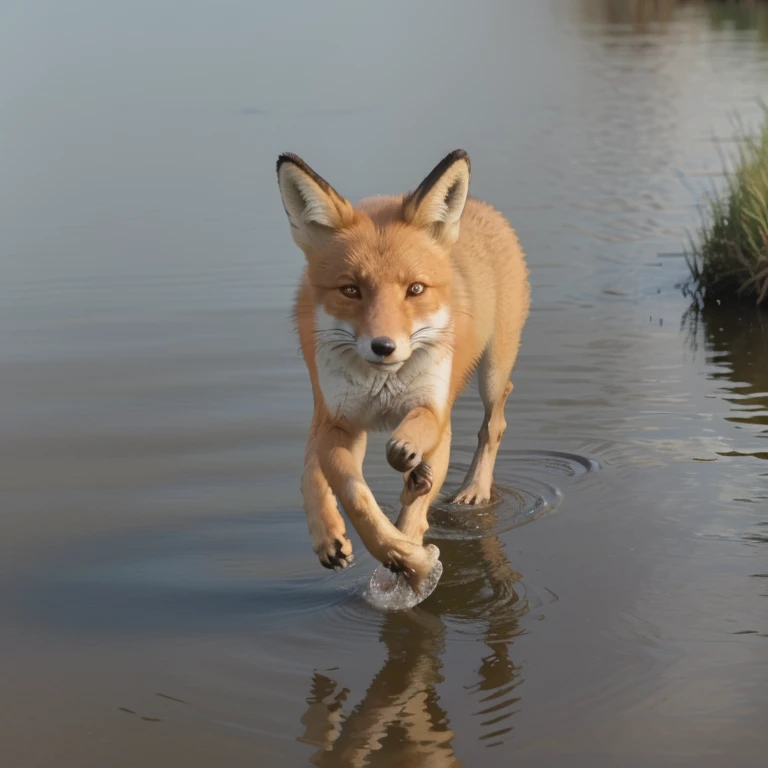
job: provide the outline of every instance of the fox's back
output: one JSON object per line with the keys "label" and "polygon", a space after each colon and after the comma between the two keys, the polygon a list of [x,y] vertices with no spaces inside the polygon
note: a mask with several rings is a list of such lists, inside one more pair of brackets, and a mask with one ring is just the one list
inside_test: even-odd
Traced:
{"label": "fox's back", "polygon": [[503,215],[487,203],[473,199],[468,199],[463,213],[459,238],[451,252],[455,278],[461,281],[477,321],[484,326],[489,322],[501,332],[508,333],[517,326],[521,328],[527,316],[530,300],[530,291],[525,257],[515,232]]}

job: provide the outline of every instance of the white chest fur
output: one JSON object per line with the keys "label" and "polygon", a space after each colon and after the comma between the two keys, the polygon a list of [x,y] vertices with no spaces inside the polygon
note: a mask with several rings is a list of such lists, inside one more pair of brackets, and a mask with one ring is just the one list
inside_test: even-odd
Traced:
{"label": "white chest fur", "polygon": [[343,417],[366,429],[375,430],[393,429],[409,411],[418,406],[429,405],[439,410],[444,408],[448,400],[453,355],[446,349],[416,349],[408,360],[395,372],[379,369],[362,359],[353,347],[346,346],[322,345],[318,346],[316,355],[320,387],[328,410],[334,417]]}

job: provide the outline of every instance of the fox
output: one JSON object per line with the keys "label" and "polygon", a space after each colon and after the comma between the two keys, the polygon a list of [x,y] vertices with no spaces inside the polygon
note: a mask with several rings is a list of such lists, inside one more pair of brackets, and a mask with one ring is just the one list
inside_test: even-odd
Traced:
{"label": "fox", "polygon": [[[529,273],[517,234],[502,214],[487,203],[468,197],[471,171],[468,153],[457,149],[442,159],[412,193],[367,197],[354,206],[297,155],[284,152],[277,160],[278,186],[294,242],[305,255],[305,265],[296,296],[294,318],[313,393],[314,411],[307,441],[301,488],[312,547],[324,567],[337,570],[350,566],[354,557],[338,501],[370,554],[392,572],[401,573],[415,591],[426,579],[435,560],[423,541],[428,528],[428,510],[441,491],[449,467],[452,407],[476,372],[484,413],[475,452],[464,482],[450,500],[468,506],[487,504],[491,498],[496,456],[506,427],[505,404],[513,388],[511,378],[530,304]],[[400,512],[394,524],[382,511],[362,474],[368,431],[392,431],[386,443],[386,460],[403,477]]]}

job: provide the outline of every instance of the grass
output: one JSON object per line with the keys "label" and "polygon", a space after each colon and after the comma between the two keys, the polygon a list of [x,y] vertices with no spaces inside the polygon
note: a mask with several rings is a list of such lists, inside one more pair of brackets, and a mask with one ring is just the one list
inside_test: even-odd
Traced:
{"label": "grass", "polygon": [[742,130],[733,169],[726,174],[727,184],[723,191],[709,194],[705,202],[705,223],[692,238],[687,259],[691,275],[686,290],[704,300],[753,300],[758,304],[768,304],[768,107],[765,107],[762,127],[757,136],[747,136]]}

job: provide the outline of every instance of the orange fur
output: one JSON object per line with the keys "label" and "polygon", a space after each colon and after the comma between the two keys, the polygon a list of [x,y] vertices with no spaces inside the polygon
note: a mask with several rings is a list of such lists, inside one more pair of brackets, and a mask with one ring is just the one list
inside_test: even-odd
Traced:
{"label": "orange fur", "polygon": [[[504,217],[488,204],[467,198],[470,170],[467,154],[457,150],[443,159],[414,192],[404,196],[367,198],[354,207],[295,155],[282,155],[278,163],[278,181],[294,239],[306,255],[307,265],[298,291],[295,312],[302,351],[311,378],[315,407],[302,486],[313,547],[326,567],[346,567],[353,555],[336,502],[338,498],[369,551],[381,562],[405,573],[417,584],[431,565],[421,542],[427,529],[427,511],[445,479],[450,451],[450,415],[453,404],[477,369],[485,413],[472,466],[455,500],[462,503],[483,503],[489,499],[496,454],[505,428],[504,403],[513,386],[509,380],[529,306],[529,287],[524,257],[516,236]],[[380,510],[361,473],[368,429],[393,429],[386,451],[390,464],[404,474],[403,505],[396,526]]]}

